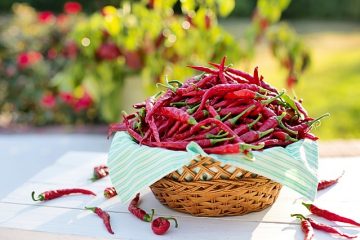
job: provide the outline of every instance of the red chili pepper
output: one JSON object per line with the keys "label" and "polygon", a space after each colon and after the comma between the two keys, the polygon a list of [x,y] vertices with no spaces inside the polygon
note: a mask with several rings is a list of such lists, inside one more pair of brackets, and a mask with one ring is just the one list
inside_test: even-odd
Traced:
{"label": "red chili pepper", "polygon": [[206,104],[206,108],[211,116],[215,118],[220,119],[220,117],[216,110],[215,111],[214,107],[208,104]]}
{"label": "red chili pepper", "polygon": [[319,230],[332,234],[336,234],[349,239],[356,238],[358,237],[354,235],[349,235],[340,231],[333,227],[332,226],[321,223],[318,222],[311,218],[305,218],[303,215],[299,214],[293,214],[290,216],[295,216],[303,221],[308,221],[313,228]]}
{"label": "red chili pepper", "polygon": [[109,233],[114,234],[114,233],[111,227],[110,220],[110,215],[106,212],[100,208],[98,207],[85,207],[85,209],[90,210],[100,217],[103,221],[104,224],[106,228]]}
{"label": "red chili pepper", "polygon": [[206,153],[213,154],[232,154],[241,153],[241,152],[247,155],[251,155],[249,151],[252,149],[257,150],[262,149],[264,145],[254,145],[243,143],[237,143],[233,144],[228,144],[220,146],[209,148],[204,148],[204,150]]}
{"label": "red chili pepper", "polygon": [[114,124],[110,124],[108,128],[108,134],[107,138],[109,139],[111,135],[115,132],[120,131],[126,131],[126,125],[123,123],[112,123]]}
{"label": "red chili pepper", "polygon": [[262,139],[264,140],[259,140],[259,143],[263,143],[265,148],[276,146],[284,146],[288,145],[292,143],[291,141],[285,141],[277,139]]}
{"label": "red chili pepper", "polygon": [[267,130],[260,132],[262,131],[256,131],[252,130],[238,137],[241,139],[241,140],[247,143],[250,143],[258,140],[274,131],[274,129],[272,128]]}
{"label": "red chili pepper", "polygon": [[253,84],[217,84],[219,85],[214,86],[206,91],[203,97],[199,107],[197,110],[198,111],[202,110],[203,109],[205,105],[207,100],[211,98],[211,97],[215,95],[224,94],[230,91],[235,91],[243,89],[249,89],[255,91],[259,91],[259,87]]}
{"label": "red chili pepper", "polygon": [[267,107],[263,107],[265,108],[262,108],[261,114],[266,118],[269,118],[277,116],[277,115],[274,111]]}
{"label": "red chili pepper", "polygon": [[216,83],[212,81],[216,80],[217,76],[218,75],[209,75],[207,76],[206,76],[197,83],[196,84],[195,86],[198,88],[201,88],[208,84],[214,84]]}
{"label": "red chili pepper", "polygon": [[249,99],[262,98],[266,98],[266,96],[262,94],[256,92],[248,89],[241,89],[236,91],[227,93],[224,97],[226,99]]}
{"label": "red chili pepper", "polygon": [[253,105],[251,105],[242,112],[236,116],[226,121],[225,124],[230,127],[234,126],[238,120],[242,117],[246,117],[247,114],[254,108],[256,107]]}
{"label": "red chili pepper", "polygon": [[320,139],[313,134],[308,132],[306,133],[303,135],[303,134],[299,134],[299,137],[302,137],[303,136],[303,138],[307,138],[314,141],[318,141],[316,140]]}
{"label": "red chili pepper", "polygon": [[318,207],[313,204],[305,203],[303,202],[302,204],[312,213],[315,215],[322,217],[329,220],[334,221],[342,222],[352,224],[356,226],[360,226],[360,223],[356,221],[349,218],[344,217],[337,214],[324,209],[322,209]]}
{"label": "red chili pepper", "polygon": [[205,94],[206,90],[200,90],[196,89],[194,90],[189,92],[182,95],[184,97],[190,97],[197,96],[201,96]]}
{"label": "red chili pepper", "polygon": [[141,220],[145,221],[146,222],[151,222],[153,218],[154,213],[154,209],[152,209],[152,213],[150,215],[148,214],[142,209],[138,207],[138,204],[140,200],[140,193],[137,193],[137,194],[133,200],[130,203],[128,207],[129,212],[131,213],[135,216]]}
{"label": "red chili pepper", "polygon": [[106,189],[105,187],[104,193],[104,197],[108,199],[109,199],[117,195],[116,189],[113,187],[107,187]]}
{"label": "red chili pepper", "polygon": [[330,114],[328,113],[325,114],[313,120],[301,123],[297,125],[293,126],[286,125],[287,128],[293,131],[302,132],[307,132],[314,123],[319,122],[322,118],[330,116]]}
{"label": "red chili pepper", "polygon": [[109,172],[109,170],[107,166],[105,165],[101,165],[94,167],[93,172],[93,177],[91,179],[92,181],[96,181],[97,180],[105,177],[108,176]]}
{"label": "red chili pepper", "polygon": [[267,90],[268,90],[277,94],[278,93],[277,89],[273,87],[264,81],[263,82],[263,78],[261,75],[260,80],[260,86]]}
{"label": "red chili pepper", "polygon": [[174,97],[174,92],[171,90],[167,90],[165,94],[160,97],[155,103],[151,111],[146,113],[145,121],[148,122],[155,113],[156,111],[157,113],[158,109],[170,101],[170,99]]}
{"label": "red chili pepper", "polygon": [[146,106],[146,103],[144,102],[139,103],[133,104],[133,108],[138,109],[142,108]]}
{"label": "red chili pepper", "polygon": [[218,74],[218,70],[212,69],[207,67],[199,66],[193,66],[189,65],[188,67],[192,68],[193,69],[207,73],[214,74]]}
{"label": "red chili pepper", "polygon": [[[168,142],[163,141],[163,142],[156,143],[158,142],[152,142],[151,145],[156,147],[160,147],[169,149],[178,150],[182,150],[186,149],[186,146],[191,142],[187,141],[166,141]],[[217,143],[226,141],[234,139],[234,137],[228,137],[230,138],[211,139],[202,139],[196,140],[194,141],[202,147],[209,147],[214,145]]]}
{"label": "red chili pepper", "polygon": [[224,74],[226,78],[228,78],[230,80],[240,83],[249,83],[249,81],[245,79],[235,75],[234,74],[229,72],[225,72]]}
{"label": "red chili pepper", "polygon": [[258,73],[258,67],[255,67],[253,75],[254,82],[256,85],[260,85],[260,81]]}
{"label": "red chili pepper", "polygon": [[224,69],[225,65],[226,57],[223,57],[220,64],[218,74],[219,78],[221,83],[224,84],[228,83],[227,80],[224,75]]}
{"label": "red chili pepper", "polygon": [[219,115],[223,116],[229,114],[229,113],[234,114],[238,114],[242,113],[250,107],[253,106],[255,107],[252,107],[252,110],[253,112],[256,107],[255,102],[256,101],[252,100],[247,105],[243,105],[234,107],[228,107],[224,108],[219,111]]}
{"label": "red chili pepper", "polygon": [[[151,130],[154,137],[157,142],[160,142],[160,139],[158,130],[153,117],[151,117],[148,122],[149,125]],[[153,107],[153,104],[150,98],[146,100],[146,112],[151,112]]]}
{"label": "red chili pepper", "polygon": [[198,122],[195,119],[186,112],[176,108],[172,107],[163,107],[159,109],[159,113],[158,114],[174,119],[181,122],[191,124],[189,125],[194,125]]}
{"label": "red chili pepper", "polygon": [[172,137],[179,129],[179,127],[180,127],[182,123],[180,122],[175,122],[175,124],[173,124],[173,125],[167,132],[165,136],[166,136],[166,138]]}
{"label": "red chili pepper", "polygon": [[240,139],[233,131],[233,130],[219,120],[214,118],[208,118],[200,122],[196,125],[194,126],[190,129],[190,133],[193,134],[197,132],[201,127],[210,124],[214,124],[219,127],[219,129],[223,130],[224,131],[229,133],[230,135],[235,137],[235,141],[239,142],[240,140]]}
{"label": "red chili pepper", "polygon": [[124,122],[127,128],[127,132],[138,142],[139,142],[139,143],[143,141],[143,139],[140,134],[133,130],[130,126],[130,124],[128,120],[126,119],[124,119]]}
{"label": "red chili pepper", "polygon": [[190,105],[200,103],[201,99],[201,97],[199,96],[195,96],[191,98],[187,100],[186,99],[186,104]]}
{"label": "red chili pepper", "polygon": [[284,117],[286,114],[286,112],[284,112],[279,116],[274,116],[269,118],[265,121],[264,121],[262,125],[258,130],[259,131],[263,131],[273,128],[277,127],[279,123]]}
{"label": "red chili pepper", "polygon": [[341,175],[334,179],[321,180],[319,181],[317,189],[318,191],[321,190],[325,189],[337,183],[342,176],[343,176],[345,172],[343,171]]}
{"label": "red chili pepper", "polygon": [[[254,82],[253,76],[252,76],[249,74],[239,70],[228,67],[227,66],[226,71],[234,74],[243,78],[244,78],[252,83]],[[208,63],[211,65],[215,67],[220,67],[220,64],[212,63]]]}
{"label": "red chili pepper", "polygon": [[300,214],[291,214],[292,217],[296,216],[301,222],[301,228],[305,235],[304,238],[304,240],[312,240],[314,237],[314,231],[312,226],[310,222],[307,218],[306,218]]}
{"label": "red chili pepper", "polygon": [[151,224],[152,231],[156,234],[158,235],[162,235],[166,233],[170,227],[170,223],[169,220],[173,220],[175,223],[175,228],[179,227],[178,226],[177,220],[174,218],[168,218],[160,217],[155,219],[154,219]]}
{"label": "red chili pepper", "polygon": [[38,195],[38,199],[35,199],[35,192],[33,191],[31,195],[33,200],[36,201],[42,201],[49,200],[61,197],[65,195],[74,194],[78,193],[88,195],[92,195],[96,196],[97,195],[93,192],[89,190],[78,188],[73,188],[69,189],[62,189],[46,191]]}
{"label": "red chili pepper", "polygon": [[287,133],[280,131],[276,131],[272,133],[271,136],[282,141],[288,141],[295,142],[299,140],[294,138],[293,138],[288,135]]}
{"label": "red chili pepper", "polygon": [[242,124],[238,126],[238,127],[234,129],[234,131],[237,135],[241,135],[247,132],[256,124],[257,124],[262,117],[261,113],[257,118],[250,123],[248,124]]}
{"label": "red chili pepper", "polygon": [[309,117],[307,112],[300,102],[296,101],[294,101],[296,106],[299,111],[299,112],[303,114],[304,118],[308,118]]}

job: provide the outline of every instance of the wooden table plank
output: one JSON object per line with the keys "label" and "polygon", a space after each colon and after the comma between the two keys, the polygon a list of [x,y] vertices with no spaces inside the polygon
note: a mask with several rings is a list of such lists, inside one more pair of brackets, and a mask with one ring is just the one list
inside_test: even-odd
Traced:
{"label": "wooden table plank", "polygon": [[[115,235],[107,233],[100,219],[89,211],[76,209],[70,209],[66,208],[23,205],[20,207],[13,204],[7,204],[1,203],[0,208],[5,210],[7,217],[7,221],[1,223],[1,228],[10,229],[20,225],[22,230],[39,232],[61,234],[67,236],[75,235],[88,237],[90,239],[106,238],[113,239],[146,239],[150,240],[159,238],[151,232],[150,224],[145,222],[140,221],[128,213],[120,213],[110,212],[112,219],[113,228]],[[276,239],[301,239],[302,235],[300,228],[297,223],[290,224],[257,222],[243,222],[238,219],[220,218],[177,217],[179,224],[179,229],[171,228],[167,234],[161,237],[162,240],[173,239],[205,239],[209,240],[222,238],[230,240],[245,239],[272,239],[268,236],[276,236]],[[317,239],[329,239],[326,234],[317,233]],[[347,228],[345,231],[349,233],[358,233],[354,228]],[[2,236],[4,232],[0,231],[0,238],[4,239]]]}
{"label": "wooden table plank", "polygon": [[[84,236],[88,238],[111,237],[102,227],[102,223],[88,212],[83,210],[84,206],[99,206],[109,211],[117,234],[113,238],[124,239],[155,239],[148,224],[140,222],[128,213],[126,205],[120,203],[118,198],[107,200],[102,196],[102,192],[105,187],[110,185],[109,179],[105,178],[94,183],[88,180],[91,174],[93,166],[106,162],[106,153],[70,152],[59,159],[54,163],[33,176],[25,183],[6,194],[2,193],[0,201],[0,239],[4,239],[15,229],[21,229],[21,231],[34,231],[34,236],[40,232],[44,232],[44,240],[48,233],[51,240],[52,234],[64,234],[69,237],[73,235]],[[181,228],[172,230],[163,239],[182,239],[186,238],[195,239],[217,239],[225,233],[223,239],[251,239],[266,239],[270,236],[274,236],[278,239],[301,239],[301,233],[296,221],[290,217],[290,213],[298,213],[308,214],[307,210],[301,205],[302,197],[284,186],[278,199],[272,207],[263,211],[242,216],[219,218],[197,218],[189,215],[176,212],[161,205],[149,190],[143,190],[141,207],[148,210],[154,207],[159,215],[170,216],[176,216],[180,223]],[[335,176],[345,169],[346,173],[339,183],[331,188],[320,193],[316,201],[320,205],[353,218],[359,218],[360,206],[360,198],[359,191],[354,188],[354,184],[358,178],[359,157],[355,158],[336,158],[320,159],[320,175],[324,177],[331,177]],[[71,186],[86,187],[98,193],[98,197],[86,196],[70,196],[41,203],[31,201],[30,194],[34,189],[38,193],[50,189],[62,188]],[[330,239],[325,235],[317,233],[317,239]],[[356,229],[350,227],[348,233],[359,233]],[[338,226],[349,226],[339,222]]]}

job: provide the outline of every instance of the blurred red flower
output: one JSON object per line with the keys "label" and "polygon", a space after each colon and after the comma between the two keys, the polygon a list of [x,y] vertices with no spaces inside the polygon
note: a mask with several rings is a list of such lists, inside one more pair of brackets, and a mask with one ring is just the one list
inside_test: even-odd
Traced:
{"label": "blurred red flower", "polygon": [[42,59],[42,54],[36,51],[31,51],[29,52],[20,53],[17,58],[17,63],[19,68],[23,69],[29,66],[34,64]]}
{"label": "blurred red flower", "polygon": [[96,51],[96,55],[98,59],[103,60],[114,60],[120,56],[121,54],[121,52],[119,48],[115,43],[109,42],[108,43],[104,43],[101,45],[99,47]]}
{"label": "blurred red flower", "polygon": [[65,103],[69,105],[73,105],[75,99],[74,98],[74,97],[71,93],[67,92],[60,92],[59,97],[60,95],[61,100]]}
{"label": "blurred red flower", "polygon": [[53,108],[55,106],[56,102],[55,96],[51,93],[47,93],[43,95],[40,102],[43,107],[48,108]]}
{"label": "blurred red flower", "polygon": [[75,59],[77,57],[78,49],[78,48],[75,42],[73,41],[71,41],[66,43],[64,48],[63,51],[64,56],[70,59]]}
{"label": "blurred red flower", "polygon": [[55,17],[53,13],[50,11],[42,11],[44,12],[39,12],[38,14],[38,18],[39,22],[43,23],[47,23],[51,22],[54,18]]}
{"label": "blurred red flower", "polygon": [[125,52],[125,59],[126,65],[130,68],[128,69],[134,70],[138,70],[142,68],[143,66],[143,61],[141,55],[142,54],[138,51],[129,51]]}
{"label": "blurred red flower", "polygon": [[81,11],[82,9],[82,7],[80,3],[76,2],[66,2],[64,6],[64,9],[65,13],[70,14],[75,14]]}
{"label": "blurred red flower", "polygon": [[47,53],[47,58],[51,60],[55,59],[57,56],[57,52],[55,48],[50,48]]}
{"label": "blurred red flower", "polygon": [[78,102],[76,102],[74,107],[75,111],[78,111],[89,108],[92,105],[93,101],[90,95],[85,91],[83,96],[76,101]]}

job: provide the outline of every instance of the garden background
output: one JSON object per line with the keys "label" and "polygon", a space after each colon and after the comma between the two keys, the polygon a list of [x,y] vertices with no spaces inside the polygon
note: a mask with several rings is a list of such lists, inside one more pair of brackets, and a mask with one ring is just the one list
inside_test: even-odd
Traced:
{"label": "garden background", "polygon": [[314,131],[322,139],[360,138],[359,120],[360,116],[360,2],[355,0],[337,1],[284,0],[232,1],[211,0],[153,1],[80,1],[76,2],[36,0],[18,1],[2,0],[0,6],[0,131],[13,132],[52,126],[65,126],[72,130],[85,126],[93,130],[119,120],[122,110],[129,111],[131,104],[157,92],[156,83],[163,83],[168,79],[184,80],[197,73],[185,67],[192,64],[206,64],[211,61],[218,62],[224,55],[238,68],[251,72],[256,65],[265,79],[280,88],[286,88],[289,94],[302,99],[311,116],[318,116],[328,111],[332,116],[322,121],[322,126]]}

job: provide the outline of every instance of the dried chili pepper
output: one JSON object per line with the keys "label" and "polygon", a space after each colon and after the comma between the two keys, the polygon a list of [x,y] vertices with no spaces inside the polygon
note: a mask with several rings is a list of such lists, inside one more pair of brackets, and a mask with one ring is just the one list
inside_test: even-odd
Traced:
{"label": "dried chili pepper", "polygon": [[180,109],[172,107],[163,107],[159,109],[159,113],[158,114],[177,120],[184,123],[187,123],[191,125],[194,125],[198,122],[193,118],[195,117],[190,116],[187,112],[183,111]]}
{"label": "dried chili pepper", "polygon": [[300,214],[291,214],[292,217],[297,217],[301,222],[301,228],[305,235],[304,238],[304,240],[312,240],[314,237],[314,231],[312,226],[310,222],[307,218],[306,218]]}
{"label": "dried chili pepper", "polygon": [[289,141],[294,142],[299,141],[295,138],[290,137],[287,133],[280,131],[276,131],[271,134],[272,136],[273,137],[274,137],[282,141]]}
{"label": "dried chili pepper", "polygon": [[170,90],[167,90],[165,94],[160,97],[156,102],[150,112],[147,113],[145,118],[146,122],[148,122],[157,110],[168,102],[169,102],[172,97],[174,96],[174,92]]}
{"label": "dried chili pepper", "polygon": [[346,217],[341,216],[337,214],[324,209],[322,209],[313,204],[305,203],[303,202],[302,204],[312,213],[317,216],[322,217],[328,220],[341,222],[346,223],[348,223],[356,226],[360,226],[360,223],[356,221]]}
{"label": "dried chili pepper", "polygon": [[73,194],[80,193],[78,194],[92,195],[96,196],[96,194],[90,190],[78,188],[73,188],[69,189],[62,189],[46,191],[40,194],[39,194],[37,199],[35,199],[35,191],[33,191],[31,195],[33,200],[36,201],[44,201],[53,199],[61,197],[65,195]]}
{"label": "dried chili pepper", "polygon": [[151,222],[153,218],[154,213],[154,209],[150,210],[153,212],[150,215],[148,214],[142,209],[138,207],[138,204],[140,200],[140,193],[137,193],[137,194],[134,199],[133,198],[128,207],[129,212],[131,213],[138,218],[143,221],[147,222]]}
{"label": "dried chili pepper", "polygon": [[228,144],[220,146],[218,146],[210,148],[204,148],[204,151],[210,154],[231,154],[240,153],[249,154],[249,151],[253,149],[256,150],[262,149],[265,146],[262,144],[256,145],[241,143],[236,143],[234,144]]}
{"label": "dried chili pepper", "polygon": [[120,131],[126,131],[126,125],[123,123],[112,123],[114,124],[110,124],[108,130],[108,134],[107,138],[109,139],[111,135],[115,132]]}
{"label": "dried chili pepper", "polygon": [[207,100],[211,98],[213,96],[221,93],[224,94],[230,91],[235,91],[243,89],[247,89],[255,91],[259,91],[260,90],[259,87],[253,84],[243,84],[237,83],[239,84],[219,84],[210,88],[207,90],[206,91],[203,97],[199,107],[197,110],[198,111],[202,110],[203,109],[205,105]]}
{"label": "dried chili pepper", "polygon": [[226,99],[249,99],[262,98],[260,99],[266,98],[266,96],[257,92],[247,89],[241,89],[236,91],[227,93],[224,97]]}
{"label": "dried chili pepper", "polygon": [[108,187],[104,189],[104,197],[108,199],[109,199],[117,195],[116,189],[113,187]]}
{"label": "dried chili pepper", "polygon": [[108,176],[109,172],[109,170],[107,166],[105,165],[98,165],[100,166],[95,166],[93,170],[93,177],[91,179],[92,181],[96,181],[97,180],[105,177]]}
{"label": "dried chili pepper", "polygon": [[207,67],[199,66],[189,66],[191,65],[187,66],[193,69],[207,73],[216,74],[218,74],[218,70],[212,69]]}
{"label": "dried chili pepper", "polygon": [[274,131],[274,129],[272,128],[261,132],[260,131],[256,131],[252,130],[239,136],[239,138],[243,141],[247,143],[250,143],[258,140]]}
{"label": "dried chili pepper", "polygon": [[222,130],[229,133],[232,136],[234,136],[236,141],[240,141],[240,139],[237,134],[234,133],[233,130],[219,120],[214,118],[208,118],[200,122],[196,125],[194,126],[190,129],[190,133],[193,134],[197,131],[203,126],[204,126],[208,124],[214,124]]}
{"label": "dried chili pepper", "polygon": [[155,219],[154,219],[151,224],[152,231],[156,234],[158,235],[162,235],[166,233],[170,227],[170,221],[168,220],[173,220],[175,223],[175,228],[179,227],[178,226],[177,220],[174,218],[170,218],[160,217]]}
{"label": "dried chili pepper", "polygon": [[[254,82],[253,76],[252,76],[249,74],[239,70],[228,67],[227,66],[226,71],[227,71],[243,78],[250,81],[250,82]],[[208,63],[211,65],[215,67],[220,67],[220,64],[212,63]]]}
{"label": "dried chili pepper", "polygon": [[280,121],[285,117],[286,113],[287,112],[283,112],[280,116],[274,116],[269,118],[265,121],[264,121],[262,125],[258,130],[259,131],[265,131],[269,129],[277,127]]}
{"label": "dried chili pepper", "polygon": [[238,126],[238,127],[234,129],[234,131],[237,135],[241,135],[249,131],[253,126],[259,122],[262,117],[261,113],[257,118],[250,123],[246,124],[242,124]]}
{"label": "dried chili pepper", "polygon": [[354,235],[349,235],[340,231],[333,227],[332,226],[321,223],[318,222],[311,218],[307,218],[300,214],[291,214],[292,217],[296,217],[302,220],[302,221],[306,221],[310,224],[312,228],[326,232],[332,234],[336,234],[349,239],[356,238],[358,237]]}
{"label": "dried chili pepper", "polygon": [[344,175],[344,170],[341,175],[334,179],[330,179],[322,180],[319,181],[317,188],[318,191],[321,190],[325,189],[337,183],[342,176]]}
{"label": "dried chili pepper", "polygon": [[111,227],[110,220],[110,215],[106,212],[100,208],[98,207],[85,207],[85,209],[90,210],[100,217],[103,221],[104,224],[106,228],[109,233],[114,234],[114,233]]}
{"label": "dried chili pepper", "polygon": [[[151,117],[148,122],[151,130],[156,141],[159,142],[160,142],[160,139],[158,130],[153,117]],[[152,108],[153,108],[153,104],[151,100],[151,98],[150,98],[146,100],[146,110],[147,112],[151,112]]]}

